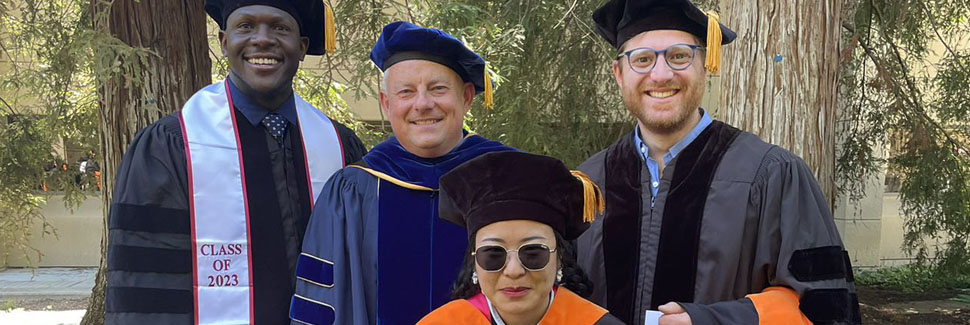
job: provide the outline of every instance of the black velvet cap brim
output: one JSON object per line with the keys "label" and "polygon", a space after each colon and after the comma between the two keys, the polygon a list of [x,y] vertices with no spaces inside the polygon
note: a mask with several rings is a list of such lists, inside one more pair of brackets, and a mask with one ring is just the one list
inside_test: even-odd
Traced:
{"label": "black velvet cap brim", "polygon": [[[655,30],[678,30],[687,32],[698,37],[703,43],[707,41],[708,16],[687,0],[651,0],[641,1],[613,0],[602,6],[594,12],[593,17],[596,27],[596,32],[614,47],[618,49],[630,39],[644,32]],[[729,44],[737,37],[736,33],[722,24],[718,24],[722,34],[722,44]]]}
{"label": "black velvet cap brim", "polygon": [[288,13],[298,22],[301,37],[308,37],[308,45],[307,54],[314,55],[325,55],[325,39],[324,24],[325,20],[324,5],[320,0],[206,0],[205,9],[208,14],[219,26],[221,30],[226,31],[226,23],[231,13],[240,8],[255,5],[263,5],[273,7]]}

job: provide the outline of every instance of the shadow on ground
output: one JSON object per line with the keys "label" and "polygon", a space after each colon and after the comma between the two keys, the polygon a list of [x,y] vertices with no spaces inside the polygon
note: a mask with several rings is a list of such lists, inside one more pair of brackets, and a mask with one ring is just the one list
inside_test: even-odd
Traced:
{"label": "shadow on ground", "polygon": [[956,290],[942,290],[917,293],[907,293],[897,290],[881,288],[863,287],[857,287],[863,324],[970,324],[970,304],[953,300],[962,291]]}

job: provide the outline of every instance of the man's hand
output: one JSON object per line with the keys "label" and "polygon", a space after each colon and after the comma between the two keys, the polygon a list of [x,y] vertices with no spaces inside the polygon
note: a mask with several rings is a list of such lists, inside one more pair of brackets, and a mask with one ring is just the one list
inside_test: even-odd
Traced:
{"label": "man's hand", "polygon": [[693,325],[690,317],[680,305],[674,302],[669,302],[658,307],[658,310],[664,314],[659,321],[659,325]]}

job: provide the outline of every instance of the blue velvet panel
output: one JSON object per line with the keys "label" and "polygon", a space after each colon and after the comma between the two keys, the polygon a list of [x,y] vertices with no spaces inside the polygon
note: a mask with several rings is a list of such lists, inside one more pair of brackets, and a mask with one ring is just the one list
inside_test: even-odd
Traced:
{"label": "blue velvet panel", "polygon": [[304,255],[299,255],[296,268],[296,276],[303,279],[313,282],[317,284],[330,287],[334,285],[334,267],[332,264],[324,262],[319,259]]}
{"label": "blue velvet panel", "polygon": [[295,296],[292,299],[290,311],[290,318],[307,324],[320,325],[329,325],[334,323],[335,317],[335,313],[332,307],[314,302]]}
{"label": "blue velvet panel", "polygon": [[378,324],[414,324],[425,315],[450,300],[450,289],[459,269],[467,242],[464,229],[441,220],[437,216],[437,193],[411,190],[389,185],[380,187],[378,250]]}

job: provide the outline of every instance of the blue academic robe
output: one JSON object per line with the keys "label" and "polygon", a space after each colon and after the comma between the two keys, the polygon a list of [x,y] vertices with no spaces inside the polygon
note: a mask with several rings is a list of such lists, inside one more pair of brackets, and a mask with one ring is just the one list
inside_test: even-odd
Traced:
{"label": "blue academic robe", "polygon": [[484,153],[514,149],[476,135],[468,135],[458,147],[444,156],[431,159],[420,158],[406,151],[394,137],[376,146],[358,163],[338,171],[328,182],[319,196],[309,224],[296,272],[297,284],[291,307],[291,318],[294,324],[414,324],[425,315],[451,300],[450,290],[459,270],[466,248],[468,236],[464,229],[438,218],[438,183],[440,176],[461,164]]}

